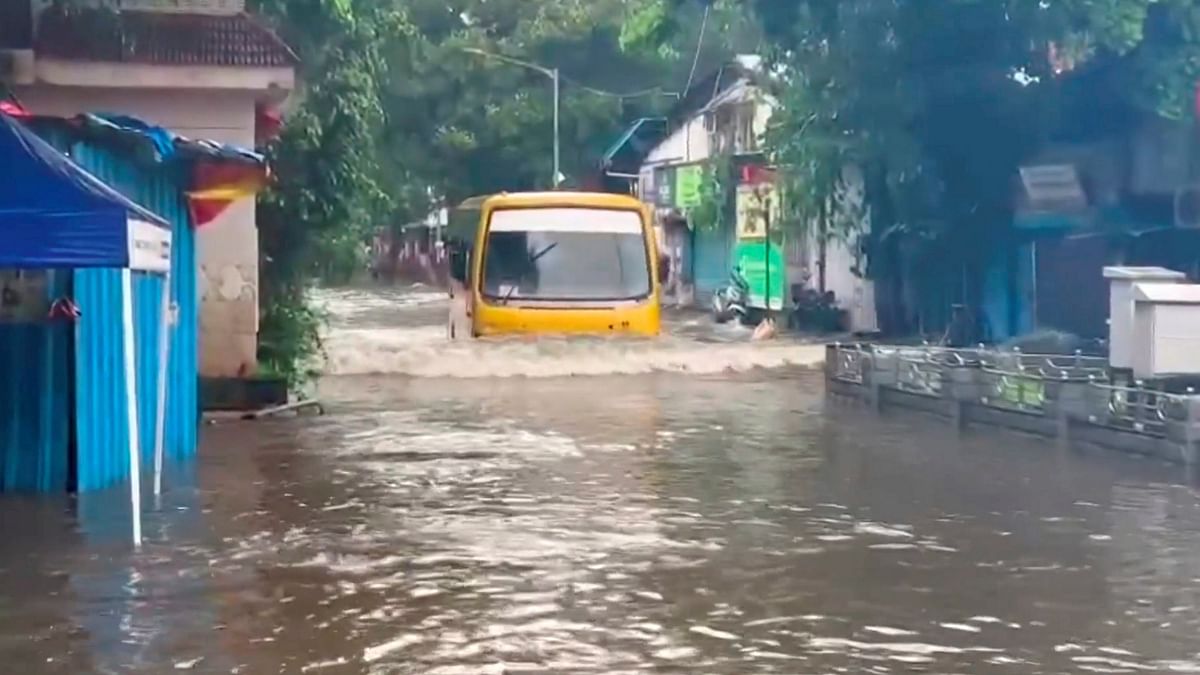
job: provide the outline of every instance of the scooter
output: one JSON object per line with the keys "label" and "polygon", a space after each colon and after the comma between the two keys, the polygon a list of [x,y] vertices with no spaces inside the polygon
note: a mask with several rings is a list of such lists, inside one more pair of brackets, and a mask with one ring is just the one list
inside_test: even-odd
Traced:
{"label": "scooter", "polygon": [[741,274],[739,268],[735,268],[731,273],[729,285],[715,292],[712,299],[712,306],[714,319],[717,323],[722,324],[736,318],[743,324],[753,323],[751,315],[753,311],[749,306],[750,294],[749,284]]}

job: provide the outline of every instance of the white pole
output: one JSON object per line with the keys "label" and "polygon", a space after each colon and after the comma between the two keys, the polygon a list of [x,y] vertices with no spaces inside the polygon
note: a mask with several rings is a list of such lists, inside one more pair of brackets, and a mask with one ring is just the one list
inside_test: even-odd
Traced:
{"label": "white pole", "polygon": [[561,170],[560,155],[560,77],[558,67],[551,70],[553,82],[554,95],[553,110],[553,132],[554,136],[553,143],[554,152],[553,165],[553,176],[552,185],[554,189],[557,189],[560,183]]}
{"label": "white pole", "polygon": [[163,276],[162,304],[158,348],[158,366],[155,443],[154,470],[154,493],[156,500],[162,495],[162,475],[164,459],[166,408],[167,402],[167,379],[169,368],[169,349],[171,326],[171,284],[172,276],[169,269]]}
{"label": "white pole", "polygon": [[137,398],[135,340],[133,314],[133,294],[132,271],[127,268],[121,270],[123,291],[123,309],[125,384],[128,424],[129,428],[130,496],[132,512],[133,539],[135,547],[140,547],[142,541],[141,524],[140,469],[140,451]]}

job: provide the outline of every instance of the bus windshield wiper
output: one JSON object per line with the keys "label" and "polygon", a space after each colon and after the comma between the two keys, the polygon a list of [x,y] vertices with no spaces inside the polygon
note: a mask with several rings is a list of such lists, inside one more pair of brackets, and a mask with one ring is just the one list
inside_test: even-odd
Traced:
{"label": "bus windshield wiper", "polygon": [[[558,241],[548,245],[544,248],[536,253],[530,256],[529,261],[530,264],[535,263],[553,250],[558,246]],[[519,288],[519,283],[513,285],[504,296],[501,303],[507,305],[513,296]]]}
{"label": "bus windshield wiper", "polygon": [[518,283],[512,285],[508,291],[502,299],[502,304],[507,305],[515,293],[519,288],[519,280]]}
{"label": "bus windshield wiper", "polygon": [[531,256],[530,261],[531,263],[535,263],[558,246],[558,242],[555,242],[548,245],[543,249],[535,255]]}

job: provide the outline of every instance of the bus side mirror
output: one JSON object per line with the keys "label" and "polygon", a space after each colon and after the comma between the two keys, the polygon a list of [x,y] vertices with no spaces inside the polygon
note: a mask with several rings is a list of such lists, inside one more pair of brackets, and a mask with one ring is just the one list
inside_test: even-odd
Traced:
{"label": "bus side mirror", "polygon": [[460,247],[456,247],[450,252],[449,259],[449,269],[451,278],[463,284],[467,283],[469,259],[469,255],[468,251]]}

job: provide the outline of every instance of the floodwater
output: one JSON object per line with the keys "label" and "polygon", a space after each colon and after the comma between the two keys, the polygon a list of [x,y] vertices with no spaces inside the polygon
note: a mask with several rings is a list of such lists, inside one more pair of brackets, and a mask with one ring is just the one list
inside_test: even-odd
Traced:
{"label": "floodwater", "polygon": [[957,438],[942,425],[907,416],[883,418],[825,400],[819,375],[796,368],[813,350],[792,342],[753,346],[740,328],[707,329],[702,318],[676,318],[665,344],[572,343],[442,344],[442,303],[435,295],[350,291],[326,295],[336,324],[328,340],[334,375],[321,385],[327,416],[211,426],[198,463],[172,469],[162,504],[149,506],[145,547],[131,552],[122,489],[77,501],[5,498],[0,504],[0,652],[6,673],[908,673],[1200,673],[1200,499],[1179,468],[1107,454],[1066,453],[1017,435]]}

